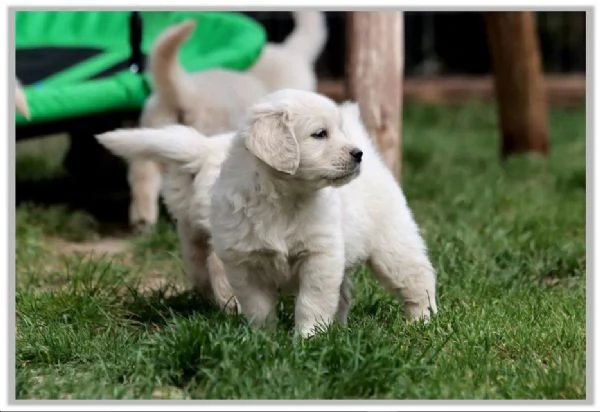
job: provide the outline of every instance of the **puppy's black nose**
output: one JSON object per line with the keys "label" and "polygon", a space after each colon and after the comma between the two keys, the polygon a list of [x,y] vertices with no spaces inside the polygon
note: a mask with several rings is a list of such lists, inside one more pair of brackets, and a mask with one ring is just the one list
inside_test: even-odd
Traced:
{"label": "puppy's black nose", "polygon": [[355,148],[350,151],[351,156],[356,160],[356,162],[360,163],[362,159],[363,153],[360,149],[356,148]]}

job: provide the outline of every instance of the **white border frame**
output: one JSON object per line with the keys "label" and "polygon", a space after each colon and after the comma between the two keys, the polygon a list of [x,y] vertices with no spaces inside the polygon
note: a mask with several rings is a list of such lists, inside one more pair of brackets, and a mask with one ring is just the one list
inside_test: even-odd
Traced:
{"label": "white border frame", "polygon": [[[106,0],[97,2],[72,0],[53,3],[29,0],[1,7],[0,21],[5,22],[8,31],[1,34],[7,38],[2,43],[8,63],[0,66],[3,89],[7,91],[0,111],[7,133],[0,141],[7,168],[1,168],[0,193],[8,193],[7,202],[0,202],[0,227],[8,228],[7,238],[0,238],[0,259],[7,272],[0,271],[0,287],[4,304],[0,304],[1,319],[7,333],[0,333],[0,368],[7,378],[0,387],[0,410],[12,411],[23,410],[73,411],[92,410],[137,410],[142,411],[177,410],[196,410],[203,407],[213,410],[254,410],[259,411],[301,410],[397,410],[405,407],[413,411],[436,410],[467,411],[494,410],[599,410],[595,394],[600,393],[595,375],[598,359],[594,352],[594,343],[598,342],[594,299],[600,282],[595,282],[593,277],[598,249],[594,237],[597,227],[594,211],[597,178],[593,160],[597,158],[594,136],[594,119],[598,116],[594,98],[596,92],[593,74],[598,66],[596,60],[597,31],[595,25],[595,8],[592,0],[575,4],[548,0],[520,3],[499,1],[483,6],[474,1],[463,1],[459,4],[438,1],[420,0],[417,4],[381,2],[377,4],[355,1],[322,3],[314,1],[305,1],[300,5],[281,7],[281,1],[259,1],[251,5],[243,1],[229,1],[211,2],[196,0],[177,1],[176,5],[154,0],[130,0],[125,7],[122,0]],[[586,104],[587,139],[586,144],[586,193],[587,331],[587,401],[344,401],[89,401],[15,401],[15,350],[14,346],[15,328],[15,222],[15,154],[14,99],[14,10],[39,9],[125,9],[148,10],[204,9],[250,11],[260,10],[281,11],[302,8],[317,8],[330,11],[397,9],[408,11],[460,11],[503,10],[568,11],[572,10],[587,11],[586,26]]]}

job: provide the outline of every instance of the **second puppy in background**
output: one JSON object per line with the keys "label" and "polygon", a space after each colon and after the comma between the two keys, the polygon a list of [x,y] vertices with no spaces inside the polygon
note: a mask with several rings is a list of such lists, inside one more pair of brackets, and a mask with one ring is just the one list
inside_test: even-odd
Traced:
{"label": "second puppy in background", "polygon": [[[314,65],[324,46],[327,38],[327,30],[324,13],[316,11],[293,11],[295,29],[281,44],[267,43],[256,63],[245,72],[220,69],[208,70],[196,73],[187,73],[176,57],[182,43],[188,39],[195,27],[195,21],[190,20],[171,27],[158,37],[151,52],[149,70],[154,83],[154,93],[146,102],[140,121],[141,127],[157,127],[178,123],[191,126],[205,135],[213,135],[237,129],[246,109],[254,102],[270,92],[284,88],[290,88],[312,91],[316,90],[317,82]],[[158,218],[162,166],[152,160],[135,160],[130,162],[128,178],[132,197],[130,208],[130,222],[138,231],[145,232],[151,231]]]}

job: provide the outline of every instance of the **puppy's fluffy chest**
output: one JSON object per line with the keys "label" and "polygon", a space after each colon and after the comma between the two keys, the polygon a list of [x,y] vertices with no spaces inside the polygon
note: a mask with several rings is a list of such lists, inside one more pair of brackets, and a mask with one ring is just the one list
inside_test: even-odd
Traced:
{"label": "puppy's fluffy chest", "polygon": [[[229,197],[228,201],[218,201],[218,212],[228,216],[229,226],[221,225],[215,240],[219,253],[226,255],[228,261],[255,268],[254,273],[264,273],[264,282],[274,283],[279,287],[291,289],[296,282],[298,269],[306,257],[313,253],[318,253],[331,242],[335,234],[331,229],[336,227],[339,216],[332,213],[323,213],[322,203],[331,200],[318,196],[302,203],[288,202],[272,202],[267,199],[255,198],[236,194]],[[307,225],[307,220],[315,224]]]}

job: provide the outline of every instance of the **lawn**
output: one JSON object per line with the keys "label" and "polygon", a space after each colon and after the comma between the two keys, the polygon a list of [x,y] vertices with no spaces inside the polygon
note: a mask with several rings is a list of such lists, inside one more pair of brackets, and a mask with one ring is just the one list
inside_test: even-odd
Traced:
{"label": "lawn", "polygon": [[[280,304],[281,325],[273,335],[248,327],[242,318],[225,316],[187,290],[172,224],[165,218],[151,239],[110,233],[85,212],[30,204],[19,206],[16,212],[16,398],[21,399],[339,399],[349,398],[410,399],[580,399],[586,398],[585,108],[553,109],[550,115],[551,157],[521,156],[501,164],[498,159],[497,121],[493,107],[474,104],[450,108],[406,104],[404,116],[403,188],[429,247],[438,276],[439,315],[428,325],[406,324],[398,301],[381,288],[365,269],[356,272],[355,299],[347,327],[335,327],[314,339],[303,341],[292,337],[292,300],[286,297]],[[34,178],[60,173],[58,162],[49,160],[50,149],[35,150],[33,142],[18,154],[16,175]]]}

